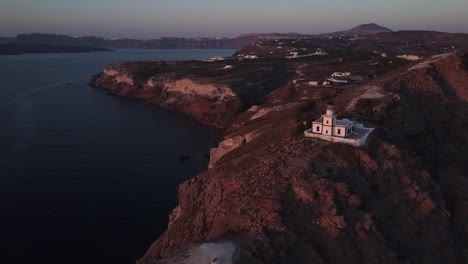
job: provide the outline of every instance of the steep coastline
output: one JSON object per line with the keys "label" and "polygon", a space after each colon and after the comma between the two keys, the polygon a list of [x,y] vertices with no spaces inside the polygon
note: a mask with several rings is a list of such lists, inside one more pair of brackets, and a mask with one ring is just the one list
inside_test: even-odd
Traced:
{"label": "steep coastline", "polygon": [[157,104],[165,108],[181,112],[193,117],[202,123],[214,128],[221,129],[227,127],[234,117],[234,115],[239,109],[241,105],[239,99],[228,86],[222,84],[210,83],[202,84],[188,78],[183,78],[179,79],[169,74],[161,74],[145,80],[140,78],[118,66],[108,66],[103,72],[93,77],[90,83],[94,86],[108,89],[115,95],[131,97],[145,100],[152,103]]}
{"label": "steep coastline", "polygon": [[[254,64],[250,62],[237,63],[238,69],[226,70],[222,68],[231,61],[210,63],[198,61],[180,62],[131,62],[106,66],[102,72],[92,77],[90,85],[107,89],[116,95],[142,99],[169,109],[187,114],[202,123],[216,129],[226,129],[234,120],[239,113],[254,104],[263,102],[265,94],[283,85],[291,74],[287,72],[289,65],[277,60],[273,60],[258,64]],[[280,73],[272,76],[276,72]]]}
{"label": "steep coastline", "polygon": [[[467,140],[467,98],[468,54],[459,51],[398,68],[377,79],[355,87],[330,93],[333,89],[292,88],[284,82],[291,75],[284,75],[259,94],[247,88],[257,87],[258,83],[239,89],[238,78],[246,73],[216,75],[224,65],[212,64],[208,70],[210,77],[185,72],[181,69],[207,68],[196,63],[174,64],[169,68],[161,63],[132,63],[110,66],[92,79],[91,84],[111,90],[114,94],[139,98],[185,113],[210,126],[223,129],[224,140],[211,153],[210,169],[179,186],[179,206],[171,214],[168,229],[149,249],[139,263],[178,263],[183,259],[190,260],[192,251],[205,242],[231,242],[240,248],[234,260],[238,263],[464,263],[468,258],[468,200],[464,192],[468,186],[466,175]],[[365,147],[360,148],[302,138],[303,123],[319,116],[326,101],[332,98],[340,114],[360,120],[377,129]],[[282,61],[275,66],[278,72],[295,66],[288,62]],[[250,77],[261,67],[257,64],[247,71]],[[226,264],[232,260],[219,260]],[[378,97],[366,96],[378,93]],[[271,61],[261,63],[272,65]]]}

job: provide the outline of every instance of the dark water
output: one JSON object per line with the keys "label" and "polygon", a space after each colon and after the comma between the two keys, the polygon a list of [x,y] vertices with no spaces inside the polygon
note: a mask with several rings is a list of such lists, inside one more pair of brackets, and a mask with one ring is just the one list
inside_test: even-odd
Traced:
{"label": "dark water", "polygon": [[[0,264],[19,263],[134,263],[166,228],[168,213],[176,204],[177,184],[202,171],[206,165],[205,156],[214,140],[212,132],[187,117],[169,112],[143,102],[111,96],[104,90],[88,87],[87,82],[92,74],[101,71],[104,65],[118,61],[139,60],[179,60],[231,55],[234,51],[224,50],[120,50],[122,51],[79,54],[52,54],[9,56],[0,56]],[[177,159],[181,153],[188,153],[192,158],[183,163]]]}

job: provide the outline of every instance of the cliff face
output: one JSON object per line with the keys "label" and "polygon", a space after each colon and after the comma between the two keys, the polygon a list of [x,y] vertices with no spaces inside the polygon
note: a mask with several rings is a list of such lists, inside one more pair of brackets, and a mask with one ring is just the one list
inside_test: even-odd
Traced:
{"label": "cliff face", "polygon": [[127,96],[142,99],[157,104],[166,108],[182,112],[191,116],[203,123],[215,128],[224,128],[233,120],[235,113],[241,108],[241,103],[238,96],[226,84],[212,83],[197,83],[197,80],[175,76],[169,73],[157,73],[153,76],[141,76],[124,67],[120,66],[107,66],[103,72],[93,77],[91,81],[92,85],[108,89],[113,93],[120,96]]}
{"label": "cliff face", "polygon": [[407,260],[416,263],[457,263],[462,257],[450,230],[450,215],[446,210],[438,187],[418,162],[407,162],[415,157],[400,152],[395,146],[377,142],[368,149],[357,149],[343,145],[329,145],[302,139],[297,139],[249,151],[249,156],[242,156],[224,163],[181,185],[179,190],[180,210],[177,218],[173,219],[168,230],[148,251],[140,263],[158,263],[158,257],[170,256],[171,249],[198,241],[223,240],[235,241],[243,249],[237,263],[292,263],[297,261],[305,263],[398,263]]}
{"label": "cliff face", "polygon": [[[171,215],[168,229],[149,249],[139,263],[181,263],[182,259],[190,264],[193,251],[187,250],[207,241],[233,243],[239,247],[239,252],[231,259],[221,259],[219,263],[326,263],[463,263],[468,260],[468,199],[465,193],[468,186],[466,161],[467,154],[467,96],[468,56],[461,51],[448,55],[430,58],[420,64],[415,63],[392,72],[374,81],[333,95],[338,114],[362,121],[368,126],[377,128],[365,147],[357,148],[346,145],[302,138],[303,122],[320,116],[327,98],[320,97],[320,90],[308,90],[310,100],[290,101],[290,95],[282,97],[280,92],[271,93],[264,105],[253,107],[237,116],[225,133],[225,140],[212,153],[211,169],[179,186],[179,205]],[[211,257],[219,257],[219,251],[210,251]]]}
{"label": "cliff face", "polygon": [[[215,258],[221,263],[466,263],[468,259],[468,204],[467,189],[468,125],[467,112],[468,54],[459,52],[427,57],[420,62],[384,65],[388,61],[375,58],[349,61],[347,57],[329,57],[319,63],[313,59],[294,62],[281,59],[265,59],[253,61],[158,63],[143,62],[112,65],[91,79],[93,85],[109,89],[115,94],[143,99],[185,113],[210,126],[223,129],[223,139],[217,147],[211,150],[210,169],[179,186],[179,204],[170,215],[168,229],[148,250],[140,260],[140,264],[165,263],[208,263]],[[376,128],[366,146],[358,148],[342,144],[303,138],[304,125],[322,114],[326,100],[334,100],[337,113],[341,116],[362,122],[368,127]],[[340,70],[344,61],[355,73],[372,71],[380,73],[377,78],[365,78],[364,83],[345,87],[314,87],[291,84],[293,78],[302,78],[307,71],[324,73]],[[234,65],[227,71],[223,66]]]}
{"label": "cliff face", "polygon": [[[133,62],[109,65],[100,73],[94,76],[89,83],[94,86],[109,89],[113,94],[142,99],[159,105],[163,107],[185,113],[208,126],[219,129],[225,129],[233,122],[239,113],[254,104],[263,102],[266,95],[271,91],[283,86],[291,74],[288,63],[278,60],[273,60],[257,62],[231,60],[212,62],[193,61],[185,62]],[[223,69],[232,62],[237,66],[232,69]]]}

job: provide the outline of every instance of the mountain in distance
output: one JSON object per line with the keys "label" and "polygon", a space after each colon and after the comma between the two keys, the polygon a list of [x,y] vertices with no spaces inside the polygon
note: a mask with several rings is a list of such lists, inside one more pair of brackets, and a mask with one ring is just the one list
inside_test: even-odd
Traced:
{"label": "mountain in distance", "polygon": [[387,28],[374,23],[370,23],[368,24],[362,24],[352,28],[348,30],[322,34],[320,35],[333,36],[343,36],[362,35],[368,35],[385,32],[393,32],[393,31]]}
{"label": "mountain in distance", "polygon": [[74,45],[52,44],[32,44],[10,43],[0,43],[0,55],[17,55],[31,53],[77,53],[94,52],[111,51],[113,50],[101,47],[81,46]]}
{"label": "mountain in distance", "polygon": [[75,37],[64,35],[39,33],[21,34],[11,38],[4,38],[0,37],[0,43],[4,43],[53,45],[70,45],[96,47],[120,49],[132,48],[149,49],[240,49],[254,42],[276,39],[301,38],[311,38],[327,36],[358,35],[365,35],[383,32],[392,32],[387,28],[372,23],[360,25],[349,30],[317,35],[294,33],[254,33],[241,35],[236,37],[224,38],[186,38],[164,37],[160,38],[143,40],[126,38],[116,39],[107,39],[100,37],[91,36]]}
{"label": "mountain in distance", "polygon": [[145,40],[124,38],[118,39],[107,39],[93,36],[73,37],[64,35],[39,33],[23,34],[10,38],[4,38],[0,37],[0,43],[32,44],[63,45],[83,46],[116,49],[127,49],[131,48],[140,49],[241,49],[253,43],[282,39],[317,39],[327,37],[352,37],[356,35],[380,39],[393,39],[404,33],[404,35],[415,35],[411,38],[420,38],[429,34],[432,38],[436,35],[443,35],[449,38],[458,38],[463,37],[467,34],[453,34],[431,31],[412,31],[407,33],[400,31],[393,31],[387,28],[374,23],[369,23],[356,26],[348,30],[334,32],[315,35],[310,34],[290,33],[254,33],[241,35],[236,37],[214,38],[185,38],[165,37]]}
{"label": "mountain in distance", "polygon": [[374,23],[371,23],[367,24],[363,24],[355,27],[347,31],[350,33],[355,34],[361,34],[361,35],[378,33],[383,32],[391,32],[393,31],[388,28],[384,27]]}

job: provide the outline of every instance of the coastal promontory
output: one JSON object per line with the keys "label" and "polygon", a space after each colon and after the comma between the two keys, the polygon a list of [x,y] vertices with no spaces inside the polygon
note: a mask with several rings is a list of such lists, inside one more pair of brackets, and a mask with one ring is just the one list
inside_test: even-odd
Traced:
{"label": "coastal promontory", "polygon": [[[349,46],[344,39],[304,40],[289,39],[253,44],[223,60],[176,62],[132,62],[110,65],[90,80],[92,85],[104,88],[117,95],[139,98],[188,115],[205,124],[218,130],[221,136],[218,146],[212,149],[209,169],[179,186],[178,204],[169,217],[168,229],[150,247],[138,264],[170,263],[430,263],[465,263],[468,259],[468,200],[465,193],[467,187],[468,128],[466,114],[468,95],[468,54],[464,51],[441,46],[406,50],[418,60],[398,56],[398,47],[375,44],[374,38],[385,38],[390,32],[360,40],[349,39]],[[364,146],[358,147],[303,137],[303,133],[323,112],[328,101],[333,101],[338,117],[361,122],[375,129]],[[400,42],[402,49],[408,45]]]}

